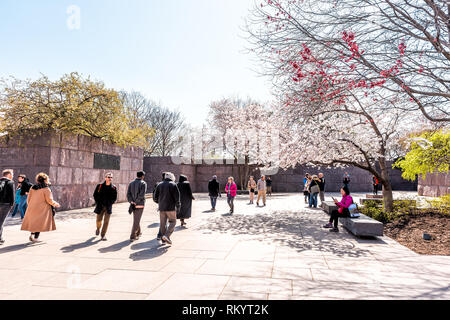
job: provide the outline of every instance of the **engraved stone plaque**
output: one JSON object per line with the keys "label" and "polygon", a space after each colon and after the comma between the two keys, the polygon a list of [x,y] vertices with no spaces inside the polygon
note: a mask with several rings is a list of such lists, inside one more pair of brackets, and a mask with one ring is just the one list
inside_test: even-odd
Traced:
{"label": "engraved stone plaque", "polygon": [[94,153],[94,169],[118,170],[120,170],[120,167],[121,157],[112,155]]}

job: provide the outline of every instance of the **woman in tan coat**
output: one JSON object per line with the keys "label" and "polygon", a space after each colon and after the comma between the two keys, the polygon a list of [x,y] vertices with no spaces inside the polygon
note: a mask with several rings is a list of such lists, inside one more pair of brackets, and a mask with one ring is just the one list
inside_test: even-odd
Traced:
{"label": "woman in tan coat", "polygon": [[39,173],[36,177],[36,183],[30,190],[27,201],[28,206],[25,217],[22,224],[21,230],[30,231],[31,233],[29,240],[34,243],[39,242],[38,238],[41,232],[47,232],[56,230],[56,227],[52,211],[52,207],[61,207],[58,203],[53,200],[52,193],[49,187],[49,183],[50,183],[48,175],[44,173]]}

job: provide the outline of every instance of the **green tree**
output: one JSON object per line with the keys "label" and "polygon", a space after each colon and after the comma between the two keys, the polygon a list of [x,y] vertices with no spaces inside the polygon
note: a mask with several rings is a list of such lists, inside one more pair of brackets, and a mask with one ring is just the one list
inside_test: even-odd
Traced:
{"label": "green tree", "polygon": [[450,128],[445,128],[438,131],[430,132],[426,132],[420,135],[410,137],[410,146],[408,154],[402,159],[398,160],[395,164],[395,166],[403,170],[403,178],[414,181],[418,174],[425,178],[427,174],[431,174],[437,172],[444,173],[448,173],[450,169]]}
{"label": "green tree", "polygon": [[120,98],[119,93],[112,89],[107,89],[102,82],[98,82],[86,79],[77,73],[71,73],[54,82],[44,76],[37,80],[19,80],[14,78],[1,80],[2,89],[0,97],[0,129],[2,133],[7,134],[11,137],[24,134],[31,135],[37,135],[49,131],[60,132],[64,131],[96,137],[122,146],[131,145],[142,146],[144,142],[142,137],[152,129],[146,125],[136,126],[130,126],[130,116],[126,111]]}

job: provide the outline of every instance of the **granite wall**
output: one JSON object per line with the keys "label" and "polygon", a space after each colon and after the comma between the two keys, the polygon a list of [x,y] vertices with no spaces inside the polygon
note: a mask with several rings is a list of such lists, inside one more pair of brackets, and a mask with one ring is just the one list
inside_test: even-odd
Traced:
{"label": "granite wall", "polygon": [[[65,134],[47,134],[33,139],[9,140],[4,137],[0,143],[0,167],[14,169],[15,173],[15,181],[20,173],[26,174],[32,183],[37,173],[44,172],[49,174],[52,186],[52,190],[55,200],[61,204],[63,210],[78,209],[94,205],[93,193],[96,185],[104,180],[104,175],[111,171],[114,175],[113,183],[118,187],[118,202],[126,201],[127,184],[135,179],[137,171],[142,170],[143,164],[143,150],[135,147],[122,148],[92,137],[63,133]],[[120,156],[120,170],[94,169],[94,153]]]}
{"label": "granite wall", "polygon": [[433,174],[427,175],[425,179],[419,178],[419,182],[418,191],[420,196],[438,197],[443,196],[450,193],[450,173],[446,174],[442,173]]}
{"label": "granite wall", "polygon": [[[229,176],[233,176],[239,185],[238,165],[219,164],[209,165],[205,163],[176,165],[172,161],[170,157],[144,157],[144,170],[147,174],[146,179],[149,184],[149,192],[153,191],[155,183],[161,181],[161,172],[168,171],[174,173],[177,177],[181,174],[187,175],[194,192],[207,192],[207,183],[216,174],[223,189]],[[326,191],[335,192],[339,190],[342,185],[343,176],[346,171],[351,175],[351,182],[350,187],[352,191],[359,192],[367,192],[372,191],[372,176],[367,171],[354,167],[342,169],[341,168],[321,169],[303,166],[299,166],[294,169],[279,170],[278,174],[272,175],[273,187],[273,192],[302,192],[303,188],[303,180],[306,173],[315,174],[319,172],[323,172],[326,179]],[[390,170],[394,190],[398,190],[413,191],[417,190],[417,183],[412,183],[402,179],[401,174],[398,170]],[[254,175],[258,180],[261,174],[256,167],[251,167],[250,175]]]}

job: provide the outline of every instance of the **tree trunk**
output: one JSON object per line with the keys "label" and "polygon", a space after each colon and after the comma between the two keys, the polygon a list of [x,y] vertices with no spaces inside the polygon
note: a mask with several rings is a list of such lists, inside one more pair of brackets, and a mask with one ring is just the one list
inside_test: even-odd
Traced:
{"label": "tree trunk", "polygon": [[383,186],[383,203],[385,211],[390,212],[394,211],[393,210],[393,196],[392,187],[390,179],[388,170],[385,159],[380,159],[379,163],[380,165],[382,180],[381,182]]}

